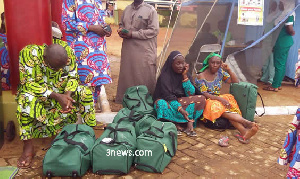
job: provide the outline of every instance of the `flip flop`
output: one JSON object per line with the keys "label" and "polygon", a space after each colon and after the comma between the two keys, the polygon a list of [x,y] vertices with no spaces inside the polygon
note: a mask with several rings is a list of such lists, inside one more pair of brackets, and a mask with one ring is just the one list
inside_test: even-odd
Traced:
{"label": "flip flop", "polygon": [[190,132],[184,131],[187,135],[188,136],[192,137],[196,137],[197,135],[198,134],[194,131],[188,131]]}
{"label": "flip flop", "polygon": [[177,136],[181,136],[182,135],[182,131],[178,130],[177,131]]}
{"label": "flip flop", "polygon": [[266,87],[262,89],[268,91],[278,92],[278,88],[274,88],[270,86]]}
{"label": "flip flop", "polygon": [[248,144],[250,142],[249,139],[246,139],[238,132],[234,134],[234,138],[235,136],[238,140],[240,142],[244,144]]}
{"label": "flip flop", "polygon": [[219,140],[218,144],[222,147],[228,147],[229,145],[228,140],[229,142],[229,140],[228,136],[222,136]]}
{"label": "flip flop", "polygon": [[[26,169],[31,167],[33,159],[35,155],[36,154],[29,154],[31,155],[22,156],[18,159],[17,163],[17,167],[22,169]],[[23,161],[20,161],[21,160]]]}

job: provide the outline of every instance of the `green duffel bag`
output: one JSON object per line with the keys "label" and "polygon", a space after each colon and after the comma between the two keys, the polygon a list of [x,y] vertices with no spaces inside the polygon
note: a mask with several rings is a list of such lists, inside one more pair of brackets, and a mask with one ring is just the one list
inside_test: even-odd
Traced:
{"label": "green duffel bag", "polygon": [[139,85],[141,86],[137,86],[129,87],[126,91],[123,97],[123,107],[132,110],[134,110],[142,114],[155,114],[154,106],[152,97],[149,93],[147,87],[143,85]]}
{"label": "green duffel bag", "polygon": [[[263,101],[261,96],[257,91],[258,87],[255,85],[251,83],[245,82],[241,82],[237,83],[231,83],[230,88],[230,94],[232,94],[237,102],[238,105],[241,111],[243,118],[244,118],[250,121],[254,121],[254,116],[256,112],[256,107],[257,95],[258,97],[258,94],[261,99],[264,108],[264,106]],[[262,116],[264,113],[264,112],[260,115],[258,116]]]}
{"label": "green duffel bag", "polygon": [[46,153],[43,162],[43,174],[48,177],[59,176],[71,176],[76,177],[83,176],[90,167],[91,166],[90,155],[89,155],[95,141],[95,135],[94,130],[90,127],[86,125],[82,124],[70,124],[65,126],[62,130],[57,136],[54,140],[51,146]]}
{"label": "green duffel bag", "polygon": [[92,163],[93,173],[100,174],[127,174],[132,166],[134,158],[134,153],[136,149],[136,139],[135,130],[133,126],[129,125],[124,125],[112,123],[106,127],[106,129],[101,136],[101,137],[97,139],[91,153],[91,157]]}
{"label": "green duffel bag", "polygon": [[137,150],[139,154],[135,158],[135,166],[139,169],[147,172],[162,173],[165,168],[170,162],[172,157],[175,156],[177,148],[177,130],[175,125],[171,122],[166,122],[156,121],[152,124],[151,128],[140,135],[137,139]]}
{"label": "green duffel bag", "polygon": [[147,114],[143,115],[127,108],[122,108],[115,117],[113,121],[113,123],[117,123],[125,125],[131,125],[135,127],[136,136],[138,136],[143,132],[149,129],[151,125],[155,120],[156,122],[156,117],[150,114]]}

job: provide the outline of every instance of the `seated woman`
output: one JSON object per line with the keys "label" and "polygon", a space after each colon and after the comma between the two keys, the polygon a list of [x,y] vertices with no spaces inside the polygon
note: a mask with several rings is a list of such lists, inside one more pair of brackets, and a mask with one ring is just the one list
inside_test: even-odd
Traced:
{"label": "seated woman", "polygon": [[[188,136],[197,136],[196,132],[193,129],[193,122],[195,128],[197,119],[202,115],[205,105],[205,97],[201,95],[195,95],[200,93],[192,84],[187,74],[189,67],[181,53],[177,51],[170,52],[170,54],[162,69],[161,73],[158,79],[157,83],[153,97],[155,101],[155,107],[157,114],[157,119],[161,119],[171,121],[175,123],[177,127],[179,136],[183,130]],[[184,130],[180,127],[179,123],[187,123],[186,129]]]}
{"label": "seated woman", "polygon": [[209,120],[213,122],[220,117],[228,119],[231,123],[240,133],[234,135],[243,143],[249,143],[249,139],[258,132],[258,127],[256,123],[248,121],[241,116],[241,112],[236,101],[232,95],[228,94],[220,95],[220,91],[223,81],[226,83],[238,83],[239,81],[237,77],[226,64],[222,62],[220,55],[212,53],[207,56],[203,63],[203,67],[195,80],[195,83],[197,87],[206,98],[206,106],[203,115],[204,119]]}

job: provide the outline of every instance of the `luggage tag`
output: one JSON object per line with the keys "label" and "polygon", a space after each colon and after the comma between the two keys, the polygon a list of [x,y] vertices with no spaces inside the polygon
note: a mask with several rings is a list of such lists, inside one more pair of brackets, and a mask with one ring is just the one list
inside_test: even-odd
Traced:
{"label": "luggage tag", "polygon": [[108,144],[109,144],[114,140],[111,138],[103,138],[101,142]]}

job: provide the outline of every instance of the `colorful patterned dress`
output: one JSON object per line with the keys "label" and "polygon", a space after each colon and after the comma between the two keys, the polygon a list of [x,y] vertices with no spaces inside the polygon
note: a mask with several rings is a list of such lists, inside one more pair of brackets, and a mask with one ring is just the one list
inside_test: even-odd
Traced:
{"label": "colorful patterned dress", "polygon": [[9,78],[10,74],[9,65],[9,56],[7,48],[6,49],[7,39],[6,34],[4,34],[0,33],[0,37],[2,40],[3,45],[0,49],[0,53],[1,63],[0,67],[1,69],[1,86],[3,91],[12,89],[11,88],[10,80]]}
{"label": "colorful patterned dress", "polygon": [[106,42],[105,38],[100,36],[93,32],[88,31],[88,27],[91,25],[103,25],[105,24],[104,20],[105,12],[102,8],[102,4],[100,0],[63,0],[62,16],[63,28],[65,30],[67,42],[74,50],[77,58],[78,70],[79,77],[82,85],[88,86],[92,89],[95,102],[97,102],[97,98],[100,92],[101,85],[111,83],[110,71],[110,67],[106,52]]}
{"label": "colorful patterned dress", "polygon": [[300,153],[300,138],[299,133],[300,125],[300,108],[297,109],[296,115],[290,125],[283,147],[280,152],[280,156],[277,162],[281,165],[287,165],[289,162],[290,164],[289,170],[287,174],[287,178],[299,178],[300,176],[300,159],[299,161]]}
{"label": "colorful patterned dress", "polygon": [[196,127],[197,120],[201,117],[205,104],[205,97],[201,95],[195,95],[195,88],[190,81],[190,80],[187,81],[182,83],[183,88],[187,97],[183,97],[178,99],[179,100],[168,101],[161,99],[156,100],[154,107],[157,113],[157,119],[162,119],[178,123],[186,123],[188,122],[180,112],[178,112],[178,107],[180,106],[187,111],[189,115],[189,119],[193,119],[194,121],[194,127]]}
{"label": "colorful patterned dress", "polygon": [[204,109],[203,115],[204,119],[207,119],[214,122],[217,118],[221,117],[222,114],[227,111],[228,112],[234,112],[240,114],[241,114],[241,112],[235,99],[233,95],[229,94],[220,95],[220,92],[222,85],[223,80],[226,83],[230,77],[230,75],[221,68],[220,68],[217,73],[216,77],[213,81],[209,81],[205,79],[195,79],[195,84],[198,89],[203,93],[207,92],[207,93],[221,97],[225,99],[230,103],[231,107],[230,109],[225,108],[225,107],[220,101],[216,100],[207,99],[206,102],[205,111]]}
{"label": "colorful patterned dress", "polygon": [[[75,60],[75,56],[72,49],[65,42],[58,40],[57,43],[65,47],[69,57],[67,66],[66,66],[58,71],[54,71],[45,65],[43,57],[46,46],[30,45],[21,50],[19,62],[20,76],[20,83],[16,99],[18,107],[17,108],[17,116],[20,126],[20,134],[21,140],[26,140],[34,138],[38,138],[49,137],[57,134],[60,129],[67,124],[77,122],[77,113],[79,112],[83,120],[88,126],[96,126],[95,113],[93,103],[92,92],[85,86],[78,85],[77,65]],[[52,92],[63,93],[67,91],[71,91],[73,92],[71,97],[75,100],[74,107],[70,113],[61,113],[62,108],[57,101],[49,97]]]}

